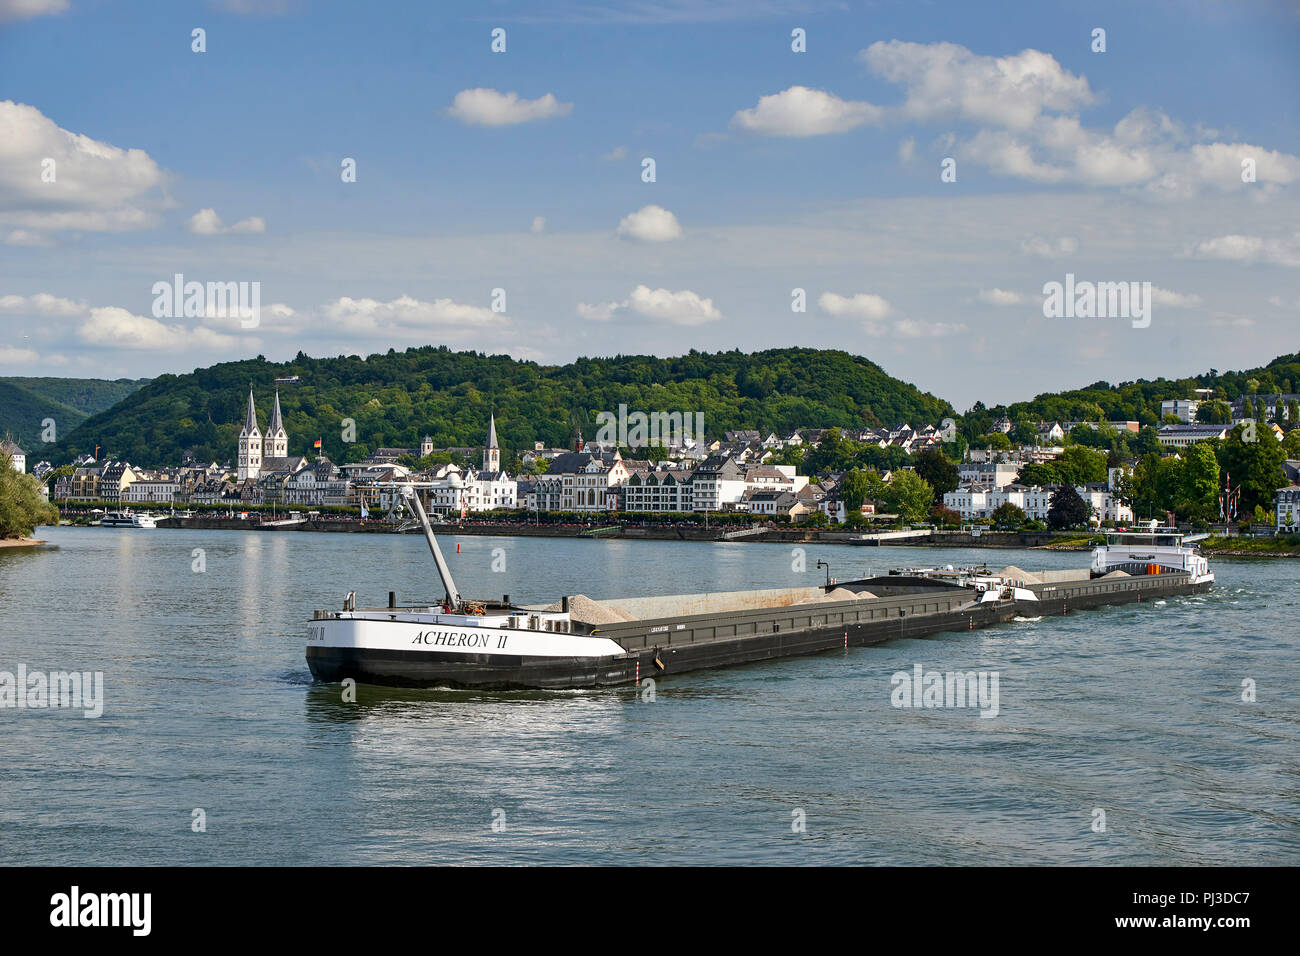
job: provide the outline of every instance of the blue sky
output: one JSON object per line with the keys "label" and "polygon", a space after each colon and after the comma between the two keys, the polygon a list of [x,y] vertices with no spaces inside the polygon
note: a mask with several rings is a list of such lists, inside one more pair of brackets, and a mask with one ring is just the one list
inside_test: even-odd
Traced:
{"label": "blue sky", "polygon": [[[1299,10],[1294,2],[1062,3],[347,3],[310,0],[222,0],[204,3],[85,0],[0,0],[0,374],[155,375],[249,355],[362,353],[431,342],[560,363],[579,355],[807,345],[846,348],[963,407],[1091,382],[1254,365],[1295,348],[1300,292]],[[1157,291],[1148,329],[1117,320],[1045,319],[1041,286],[1070,272],[1095,281],[1150,281]],[[262,312],[254,329],[227,315],[155,316],[152,285],[179,272],[191,280],[260,282]],[[340,181],[342,158],[356,159],[357,182]],[[807,53],[790,50],[793,28],[807,31]],[[791,313],[792,289],[805,289],[807,312]],[[943,158],[956,159],[956,182],[940,181]],[[491,30],[506,30],[506,52],[491,52]],[[191,51],[193,28],[206,30],[206,53]],[[656,182],[641,181],[644,156],[656,160]],[[1256,181],[1241,183],[1241,160],[1256,162]],[[1106,29],[1106,52],[1091,50],[1095,27]],[[506,311],[492,312],[493,289],[505,289]],[[40,178],[46,158],[56,161],[56,181]]]}

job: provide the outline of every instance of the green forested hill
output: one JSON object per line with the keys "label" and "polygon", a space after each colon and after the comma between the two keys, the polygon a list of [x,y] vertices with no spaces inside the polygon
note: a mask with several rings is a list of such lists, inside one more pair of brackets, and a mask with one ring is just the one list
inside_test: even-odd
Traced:
{"label": "green forested hill", "polygon": [[[311,454],[314,440],[321,437],[324,452],[336,461],[356,461],[379,447],[411,447],[428,433],[437,447],[482,445],[490,411],[495,411],[501,445],[510,454],[531,448],[535,440],[550,446],[569,446],[577,428],[589,439],[597,435],[596,414],[626,404],[630,411],[702,412],[709,437],[737,427],[776,430],[804,426],[858,426],[896,423],[935,424],[954,411],[946,402],[891,377],[869,360],[840,351],[796,348],[757,352],[698,353],[665,359],[647,356],[580,359],[566,366],[550,366],[440,347],[425,347],[367,357],[310,358],[302,353],[287,363],[271,363],[262,358],[222,364],[183,375],[160,375],[120,405],[89,418],[43,455],[58,464],[100,445],[104,453],[147,466],[179,461],[186,452],[201,460],[232,460],[251,381],[262,427],[266,427],[277,377],[300,375],[301,383],[279,388],[291,454]],[[343,419],[356,421],[355,443],[342,442]]]}
{"label": "green forested hill", "polygon": [[21,447],[34,455],[42,445],[43,420],[54,419],[56,436],[67,436],[87,417],[110,408],[145,384],[148,380],[108,380],[44,377],[0,377],[0,436],[11,434]]}
{"label": "green forested hill", "polygon": [[1031,401],[988,407],[978,404],[966,418],[966,431],[974,435],[986,431],[993,420],[1004,414],[1012,421],[1095,421],[1100,418],[1115,421],[1139,421],[1146,426],[1159,424],[1160,405],[1163,400],[1192,398],[1196,388],[1214,389],[1217,398],[1230,401],[1244,394],[1292,393],[1300,390],[1300,353],[1278,356],[1265,366],[1241,371],[1221,372],[1212,368],[1205,374],[1178,379],[1158,378],[1114,385],[1101,381],[1081,389],[1038,395]]}

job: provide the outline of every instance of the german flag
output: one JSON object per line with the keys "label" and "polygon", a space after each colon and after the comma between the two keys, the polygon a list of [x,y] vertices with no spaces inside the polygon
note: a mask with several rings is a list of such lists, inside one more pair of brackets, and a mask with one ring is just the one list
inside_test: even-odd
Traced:
{"label": "german flag", "polygon": [[322,441],[319,437],[314,443],[314,448],[319,449],[322,447]]}

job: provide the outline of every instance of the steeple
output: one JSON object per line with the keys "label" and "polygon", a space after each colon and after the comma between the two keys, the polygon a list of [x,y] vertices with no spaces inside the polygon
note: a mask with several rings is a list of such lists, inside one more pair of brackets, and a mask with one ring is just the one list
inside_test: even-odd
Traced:
{"label": "steeple", "polygon": [[500,455],[494,417],[494,413],[491,413],[489,431],[483,454],[483,471],[491,474],[500,471]]}
{"label": "steeple", "polygon": [[273,410],[264,440],[265,458],[283,458],[288,456],[288,435],[283,425],[278,394],[278,389],[275,394]]}
{"label": "steeple", "polygon": [[260,437],[260,432],[258,428],[252,386],[250,382],[250,387],[248,403],[245,422],[241,431],[241,437],[256,434]]}
{"label": "steeple", "polygon": [[274,433],[278,430],[282,432],[283,428],[280,404],[277,390],[275,394],[273,410],[268,427],[268,434]]}
{"label": "steeple", "polygon": [[258,426],[251,383],[245,421],[238,438],[238,478],[241,482],[250,479],[258,479],[262,466],[263,450],[262,436]]}

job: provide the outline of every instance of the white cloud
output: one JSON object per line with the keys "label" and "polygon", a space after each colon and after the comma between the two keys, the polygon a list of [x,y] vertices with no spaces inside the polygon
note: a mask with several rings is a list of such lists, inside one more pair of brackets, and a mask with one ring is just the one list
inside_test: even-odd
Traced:
{"label": "white cloud", "polygon": [[1195,248],[1198,258],[1237,261],[1248,263],[1261,262],[1292,267],[1300,267],[1300,233],[1290,240],[1276,239],[1267,239],[1257,236],[1230,234],[1203,241]]}
{"label": "white cloud", "polygon": [[35,350],[6,346],[0,346],[0,365],[30,365],[39,361],[41,357]]}
{"label": "white cloud", "polygon": [[749,133],[773,136],[803,137],[844,132],[859,126],[878,122],[883,111],[872,103],[846,101],[828,92],[801,86],[794,86],[782,92],[761,97],[756,107],[738,111],[731,120],[732,128]]}
{"label": "white cloud", "polygon": [[40,293],[27,297],[12,295],[0,296],[0,313],[7,314],[50,317],[71,317],[87,315],[89,307],[84,303],[75,302],[69,299],[54,296],[47,293]]}
{"label": "white cloud", "polygon": [[494,312],[489,308],[458,303],[446,297],[428,302],[404,295],[387,302],[366,298],[357,299],[342,297],[324,306],[321,315],[340,330],[352,333],[370,333],[392,331],[410,331],[471,326],[482,328],[502,323],[504,314]]}
{"label": "white cloud", "polygon": [[900,163],[906,165],[913,163],[916,158],[916,141],[914,137],[909,137],[899,142],[898,153],[898,158]]}
{"label": "white cloud", "polygon": [[593,321],[609,321],[622,304],[615,302],[608,302],[595,304],[579,303],[577,307],[577,313],[581,318]]}
{"label": "white cloud", "polygon": [[820,308],[829,314],[840,317],[850,317],[870,321],[877,321],[886,317],[892,313],[892,306],[883,298],[875,294],[858,293],[850,297],[846,297],[830,292],[825,292],[819,298],[818,303]]}
{"label": "white cloud", "polygon": [[203,326],[189,328],[179,325],[167,325],[153,318],[134,314],[120,307],[91,308],[89,318],[78,327],[77,332],[82,341],[94,345],[128,349],[182,351],[195,349],[224,350],[242,342],[239,338],[214,331]]}
{"label": "white cloud", "polygon": [[513,125],[543,119],[566,116],[572,111],[573,104],[560,102],[550,92],[535,100],[522,99],[514,92],[503,94],[491,88],[474,88],[459,92],[445,114],[469,125],[498,126]]}
{"label": "white cloud", "polygon": [[960,323],[928,322],[920,320],[902,319],[895,324],[895,332],[899,337],[910,338],[943,337],[953,335],[967,331],[967,325]]}
{"label": "white cloud", "polygon": [[999,305],[1017,305],[1024,304],[1027,300],[1026,296],[1018,292],[993,288],[991,289],[981,289],[978,294],[978,299],[986,304]]}
{"label": "white cloud", "polygon": [[1085,77],[1066,71],[1052,55],[1031,48],[1004,58],[981,55],[954,43],[923,44],[895,40],[875,42],[859,55],[873,73],[903,88],[903,103],[884,109],[885,118],[921,123],[957,121],[976,126],[973,135],[955,144],[954,156],[999,175],[1039,183],[1141,188],[1157,198],[1185,198],[1207,188],[1233,190],[1242,188],[1243,160],[1254,161],[1257,196],[1266,196],[1270,189],[1300,180],[1300,157],[1246,143],[1196,142],[1218,137],[1217,131],[1198,125],[1190,133],[1181,123],[1158,111],[1138,106],[1109,129],[1084,127],[1077,113],[1099,102]]}
{"label": "white cloud", "polygon": [[50,246],[54,243],[47,237],[39,233],[27,230],[18,229],[10,232],[4,239],[5,244],[16,246]]}
{"label": "white cloud", "polygon": [[593,321],[607,321],[620,312],[627,311],[643,317],[681,326],[695,326],[723,319],[723,314],[714,306],[712,298],[704,298],[690,290],[672,291],[662,288],[652,290],[644,285],[637,285],[624,301],[593,304],[579,303],[576,310],[580,317]]}
{"label": "white cloud", "polygon": [[651,242],[661,242],[674,240],[682,237],[683,231],[676,217],[672,212],[657,205],[649,205],[623,218],[618,225],[617,234],[622,237]]}
{"label": "white cloud", "polygon": [[213,208],[203,208],[186,222],[186,230],[197,235],[213,235],[235,233],[265,233],[267,223],[260,217],[251,217],[237,222],[227,228]]}
{"label": "white cloud", "polygon": [[1202,303],[1201,297],[1196,294],[1184,294],[1154,286],[1151,290],[1151,298],[1152,304],[1168,307],[1181,308],[1198,308]]}
{"label": "white cloud", "polygon": [[907,88],[904,103],[896,110],[908,119],[923,121],[956,119],[1021,129],[1026,128],[1046,110],[1071,111],[1095,101],[1086,78],[1066,71],[1051,55],[1030,48],[1014,56],[998,57],[979,55],[962,46],[946,42],[924,44],[894,40],[876,42],[859,54],[862,61],[877,75]]}
{"label": "white cloud", "polygon": [[0,22],[17,20],[61,13],[67,10],[69,6],[68,0],[0,0]]}
{"label": "white cloud", "polygon": [[164,205],[161,198],[149,194],[164,183],[164,171],[141,149],[124,149],[63,129],[32,106],[10,101],[0,101],[0,223],[28,229],[107,231],[121,231],[150,227],[157,222],[156,210]]}
{"label": "white cloud", "polygon": [[547,223],[545,217],[537,216],[533,220],[530,229],[531,232],[535,234],[540,234],[545,231]]}
{"label": "white cloud", "polygon": [[601,156],[602,160],[611,162],[625,160],[629,154],[627,147],[619,145],[615,147],[609,152]]}
{"label": "white cloud", "polygon": [[1045,258],[1058,258],[1073,254],[1078,251],[1079,245],[1077,238],[1066,236],[1052,240],[1039,236],[1033,236],[1027,239],[1022,240],[1020,244],[1022,251],[1034,256]]}

